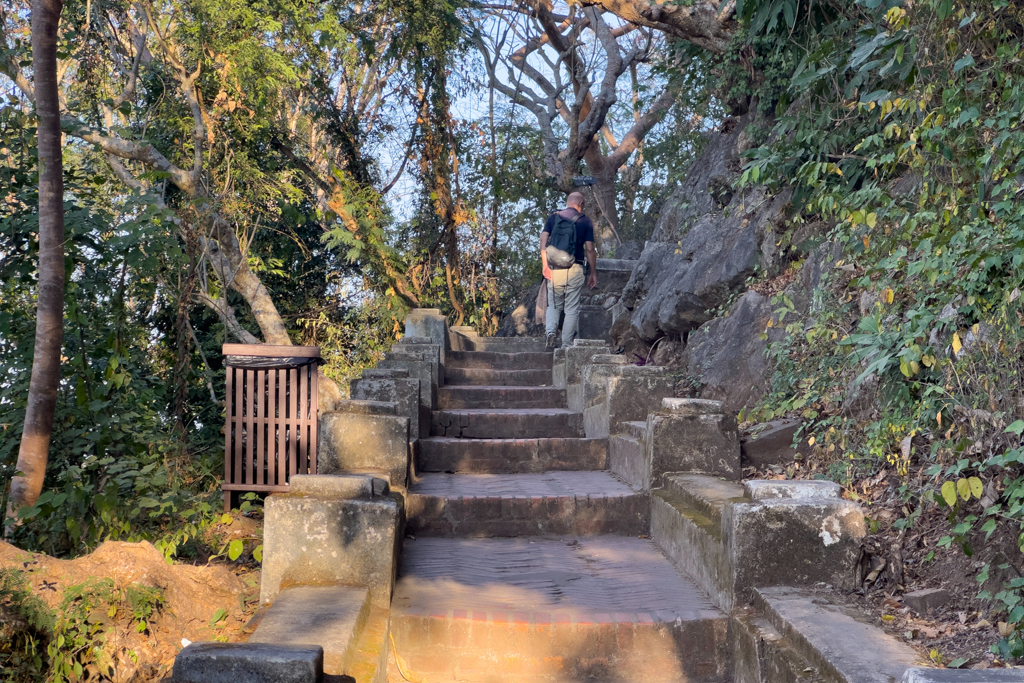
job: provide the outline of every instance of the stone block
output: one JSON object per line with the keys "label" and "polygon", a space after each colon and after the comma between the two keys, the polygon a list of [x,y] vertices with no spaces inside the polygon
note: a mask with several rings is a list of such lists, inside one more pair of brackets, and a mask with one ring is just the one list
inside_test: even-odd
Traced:
{"label": "stone block", "polygon": [[794,436],[803,422],[798,419],[783,419],[757,425],[741,440],[741,449],[743,466],[760,468],[772,465],[782,465],[793,461],[797,455],[801,454],[801,450],[793,447]]}
{"label": "stone block", "polygon": [[264,553],[261,582],[261,603],[273,602],[282,589],[295,586],[347,585],[368,587],[372,605],[387,608],[390,604],[400,540],[399,504],[391,497],[375,497],[371,499],[349,499],[302,495],[290,492],[268,496],[264,506]]}
{"label": "stone block", "polygon": [[408,378],[409,374],[407,370],[401,369],[391,369],[367,368],[362,371],[362,377],[368,379]]}
{"label": "stone block", "polygon": [[565,363],[565,380],[567,384],[579,384],[582,380],[582,370],[584,366],[591,363],[594,356],[612,354],[612,348],[604,340],[594,339],[576,339],[571,347],[564,347]]}
{"label": "stone block", "polygon": [[439,345],[431,343],[417,343],[407,342],[403,339],[392,347],[389,357],[393,355],[396,357],[414,354],[418,354],[422,358],[436,364],[435,372],[438,386],[442,386],[445,382],[445,371],[446,363],[449,359]]}
{"label": "stone block", "polygon": [[737,481],[741,475],[738,430],[735,418],[722,412],[722,403],[697,399],[664,398],[661,411],[651,413],[647,416],[646,463],[649,473],[648,488],[663,486],[664,474],[674,472],[690,472],[710,474]]}
{"label": "stone block", "polygon": [[837,483],[829,481],[809,480],[751,480],[744,482],[744,494],[753,500],[828,498],[840,499],[841,487]]}
{"label": "stone block", "polygon": [[403,487],[407,485],[410,462],[409,433],[410,419],[403,416],[337,412],[326,412],[319,415],[318,466],[317,471],[322,474],[336,474],[350,472],[381,472],[386,474],[392,486]]}
{"label": "stone block", "polygon": [[332,475],[328,474],[302,475],[291,475],[289,493],[306,496],[345,499],[371,499],[374,495],[374,486],[373,477],[368,475]]}
{"label": "stone block", "polygon": [[394,402],[371,400],[360,400],[348,399],[337,402],[335,410],[325,412],[338,412],[354,414],[371,415],[397,415],[397,408]]}
{"label": "stone block", "polygon": [[447,319],[439,309],[427,309],[422,308],[411,310],[407,315],[405,322],[405,337],[424,337],[429,338],[440,347],[440,361],[444,364],[446,352],[452,348]]}
{"label": "stone block", "polygon": [[175,683],[320,683],[323,678],[323,650],[320,646],[308,645],[300,646],[256,643],[225,643],[206,642],[190,644],[176,655],[171,680]]}
{"label": "stone block", "polygon": [[420,404],[427,412],[437,407],[437,363],[423,359],[419,353],[413,354],[398,354],[390,353],[377,363],[377,370],[406,371],[409,378],[420,380]]}
{"label": "stone block", "polygon": [[923,615],[946,604],[950,599],[950,593],[943,589],[923,589],[907,593],[902,597],[905,604],[916,612]]}
{"label": "stone block", "polygon": [[987,669],[981,670],[963,669],[940,669],[917,667],[910,667],[904,673],[901,683],[1024,683],[1024,669],[1020,668],[1008,669]]}
{"label": "stone block", "polygon": [[338,586],[303,586],[285,589],[281,592],[259,622],[258,627],[249,638],[248,643],[264,643],[282,645],[309,644],[323,647],[323,672],[330,675],[342,675],[351,670],[351,664],[355,658],[358,639],[368,619],[370,608],[369,591],[364,587]]}
{"label": "stone block", "polygon": [[819,680],[865,683],[890,683],[901,680],[907,668],[922,660],[921,654],[908,644],[882,630],[866,614],[859,619],[842,600],[833,600],[833,592],[786,587],[777,587],[754,590],[754,605],[787,641],[797,654],[818,671]]}
{"label": "stone block", "polygon": [[466,351],[474,349],[474,342],[480,338],[474,327],[462,325],[464,326],[453,326],[449,328],[449,341],[451,350]]}
{"label": "stone block", "polygon": [[619,431],[621,423],[628,421],[645,421],[648,414],[659,409],[663,398],[672,396],[675,384],[663,368],[659,367],[594,363],[583,368],[583,407],[585,435],[589,438],[604,438]]}
{"label": "stone block", "polygon": [[858,503],[837,498],[777,498],[726,505],[722,514],[722,530],[735,578],[734,582],[737,601],[749,599],[749,590],[755,587],[774,586],[805,586],[824,583],[840,590],[852,590],[859,587],[858,568],[862,541],[867,532],[863,512]]}
{"label": "stone block", "polygon": [[369,370],[364,370],[363,377],[351,380],[350,394],[353,399],[390,402],[396,405],[396,414],[410,418],[410,438],[413,442],[429,434],[429,411],[422,406],[420,400],[420,380],[408,378],[407,370],[377,370],[376,373],[387,373],[400,372],[406,377],[366,376]]}

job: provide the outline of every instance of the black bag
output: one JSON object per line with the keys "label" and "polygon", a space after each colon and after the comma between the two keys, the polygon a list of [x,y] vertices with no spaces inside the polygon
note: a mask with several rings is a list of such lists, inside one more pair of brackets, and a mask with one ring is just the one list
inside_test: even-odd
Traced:
{"label": "black bag", "polygon": [[546,248],[548,267],[564,269],[572,267],[576,261],[575,256],[577,241],[576,223],[583,214],[578,212],[573,218],[566,218],[556,213],[554,223],[550,232]]}

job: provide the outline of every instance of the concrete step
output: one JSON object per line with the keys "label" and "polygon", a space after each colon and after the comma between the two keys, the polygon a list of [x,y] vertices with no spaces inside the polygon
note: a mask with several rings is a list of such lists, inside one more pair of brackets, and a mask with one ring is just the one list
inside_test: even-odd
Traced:
{"label": "concrete step", "polygon": [[730,638],[732,642],[733,683],[825,683],[825,679],[768,620],[750,608],[739,608],[732,613],[730,621]]}
{"label": "concrete step", "polygon": [[478,475],[474,474],[425,474],[411,488],[406,499],[406,531],[412,535],[458,537],[506,537],[536,535],[585,535],[608,534],[635,535],[646,534],[649,527],[649,497],[638,494],[606,472],[583,472],[564,471],[533,474]]}
{"label": "concrete step", "polygon": [[440,387],[438,391],[438,400],[440,409],[485,408],[517,409],[522,408],[566,408],[566,390],[549,387],[519,386],[469,386],[450,386]]}
{"label": "concrete step", "polygon": [[446,367],[467,368],[484,368],[513,370],[536,369],[552,369],[553,352],[535,351],[530,351],[507,353],[492,351],[449,351],[446,355]]}
{"label": "concrete step", "polygon": [[762,588],[754,591],[754,605],[780,634],[788,640],[796,651],[813,666],[827,683],[884,683],[901,680],[906,669],[920,661],[917,651],[868,622],[872,618],[836,601],[830,591],[787,588]]}
{"label": "concrete step", "polygon": [[432,437],[419,441],[418,468],[419,472],[440,472],[470,474],[513,474],[571,470],[602,470],[607,467],[608,444],[606,439],[564,438],[524,439],[460,439],[444,437]]}
{"label": "concrete step", "polygon": [[708,519],[717,527],[721,528],[722,513],[727,503],[746,500],[742,483],[723,480],[713,476],[701,475],[675,474],[666,476],[665,490],[672,495],[679,497],[687,506]]}
{"label": "concrete step", "polygon": [[501,370],[486,368],[455,368],[446,369],[445,384],[450,385],[512,386],[552,386],[552,371],[547,369]]}
{"label": "concrete step", "polygon": [[464,351],[492,352],[503,353],[545,352],[545,340],[541,338],[521,337],[463,337],[462,342]]}
{"label": "concrete step", "polygon": [[[572,681],[632,681],[639,683],[724,681],[729,672],[726,617],[712,607],[693,585],[677,573],[650,541],[620,536],[560,539],[418,539],[406,543],[392,606],[391,624],[397,662],[410,680],[530,683]],[[398,670],[391,680],[401,680]]]}
{"label": "concrete step", "polygon": [[636,490],[642,490],[649,489],[649,483],[641,465],[646,461],[645,446],[644,442],[629,434],[617,434],[609,438],[609,469],[618,477],[627,483]]}
{"label": "concrete step", "polygon": [[[279,645],[318,645],[324,648],[324,673],[335,676],[352,675],[352,670],[360,666],[367,653],[360,652],[360,639],[371,617],[372,608],[368,588],[335,586],[327,587],[300,586],[284,590],[276,598],[249,639],[249,643],[267,643]],[[378,659],[385,642],[381,637],[377,651],[370,654]]]}
{"label": "concrete step", "polygon": [[433,411],[431,423],[431,435],[470,439],[562,438],[584,437],[582,414],[563,409],[536,409],[454,409]]}
{"label": "concrete step", "polygon": [[627,435],[637,440],[642,441],[647,437],[647,425],[646,421],[626,421],[619,424],[620,430],[622,434]]}
{"label": "concrete step", "polygon": [[726,611],[731,610],[734,598],[735,572],[723,540],[722,525],[722,513],[727,501],[743,495],[742,486],[703,475],[668,475],[665,488],[651,490],[651,537],[679,570],[691,578],[712,600],[718,607]]}

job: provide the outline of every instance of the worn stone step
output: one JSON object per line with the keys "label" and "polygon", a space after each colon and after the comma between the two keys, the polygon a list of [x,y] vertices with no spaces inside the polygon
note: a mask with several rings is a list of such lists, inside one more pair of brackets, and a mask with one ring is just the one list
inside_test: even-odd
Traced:
{"label": "worn stone step", "polygon": [[477,408],[496,408],[507,409],[530,408],[566,408],[566,391],[551,387],[519,386],[467,386],[447,386],[439,388],[438,394],[439,408],[444,409]]}
{"label": "worn stone step", "polygon": [[916,651],[869,622],[871,618],[835,601],[830,591],[787,588],[762,588],[754,591],[754,606],[829,683],[887,683],[901,680],[906,669],[914,666],[921,659]]}
{"label": "worn stone step", "polygon": [[637,490],[649,490],[649,477],[645,477],[641,465],[646,459],[644,442],[631,434],[616,434],[609,439],[609,468],[618,477]]}
{"label": "worn stone step", "polygon": [[[317,645],[323,647],[323,667],[326,674],[338,676],[351,675],[351,669],[360,659],[359,644],[360,638],[371,616],[372,606],[368,589],[363,587],[331,586],[327,587],[309,586],[297,586],[285,590],[278,594],[270,608],[263,616],[248,642],[281,645]],[[383,647],[382,639],[378,646]]]}
{"label": "worn stone step", "polygon": [[735,569],[724,542],[722,526],[722,517],[725,506],[731,501],[744,500],[742,485],[705,475],[676,475],[667,475],[664,488],[652,490],[651,515],[651,537],[680,571],[693,579],[718,607],[726,611],[731,611],[735,595]]}
{"label": "worn stone step", "polygon": [[618,424],[622,434],[630,436],[635,439],[642,441],[647,437],[647,425],[646,421],[625,421]]}
{"label": "worn stone step", "polygon": [[743,485],[737,482],[728,481],[712,476],[704,475],[672,474],[665,477],[665,491],[681,499],[684,504],[699,514],[709,519],[716,527],[721,528],[722,513],[727,503],[745,500]]}
{"label": "worn stone step", "polygon": [[602,470],[607,467],[608,445],[606,439],[564,438],[522,439],[461,439],[445,437],[432,437],[420,441],[418,457],[418,470],[422,472],[436,472],[482,474],[540,473],[550,471],[575,470]]}
{"label": "worn stone step", "polygon": [[504,353],[545,352],[545,340],[541,338],[521,337],[462,337],[463,350],[470,351]]}
{"label": "worn stone step", "polygon": [[443,436],[456,438],[477,439],[554,438],[584,437],[582,414],[563,409],[536,409],[454,409],[434,411],[432,415],[431,436]]}
{"label": "worn stone step", "polygon": [[552,386],[552,373],[550,369],[503,370],[486,368],[452,368],[446,370],[445,383],[449,385],[513,386]]}
{"label": "worn stone step", "polygon": [[459,537],[504,537],[534,535],[646,534],[649,526],[649,497],[638,494],[606,472],[584,472],[562,471],[537,474],[478,475],[474,474],[424,474],[410,490],[406,500],[407,533],[417,535]]}
{"label": "worn stone step", "polygon": [[650,534],[652,539],[679,570],[693,580],[711,599],[714,604],[724,611],[730,611],[733,605],[735,572],[723,540],[721,525],[701,513],[671,488],[651,490],[651,519]]}
{"label": "worn stone step", "polygon": [[730,637],[732,642],[733,683],[824,683],[825,679],[768,620],[749,608],[740,608],[733,611],[730,620]]}
{"label": "worn stone step", "polygon": [[493,351],[449,351],[446,356],[446,367],[465,368],[483,368],[513,370],[538,369],[550,370],[552,368],[553,352],[535,351],[514,352],[510,353]]}
{"label": "worn stone step", "polygon": [[[397,662],[410,680],[537,683],[586,680],[655,683],[685,681],[707,683],[724,681],[729,674],[728,620],[688,581],[679,575],[650,541],[624,537],[586,537],[561,539],[447,539],[419,538],[406,544],[392,607],[392,631]],[[402,680],[396,665],[392,680]]]}

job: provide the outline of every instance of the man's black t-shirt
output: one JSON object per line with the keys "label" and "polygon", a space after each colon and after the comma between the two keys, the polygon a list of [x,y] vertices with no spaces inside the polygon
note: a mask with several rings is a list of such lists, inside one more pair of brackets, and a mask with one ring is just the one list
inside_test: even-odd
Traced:
{"label": "man's black t-shirt", "polygon": [[[585,242],[594,242],[594,231],[592,222],[584,213],[576,223],[577,236],[575,254],[575,262],[579,264],[585,264]],[[553,228],[556,214],[551,214],[547,220],[544,227],[543,232],[550,234]],[[571,219],[578,213],[575,209],[569,208],[559,212],[563,217]]]}

